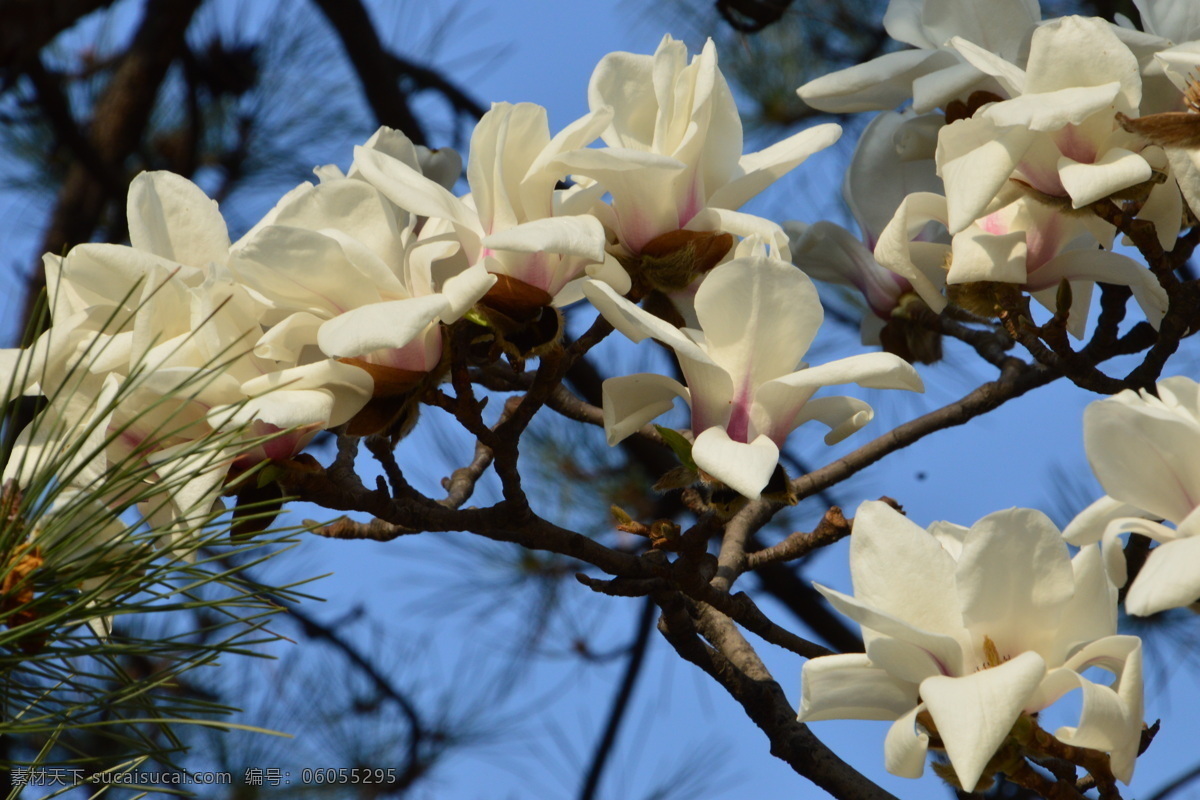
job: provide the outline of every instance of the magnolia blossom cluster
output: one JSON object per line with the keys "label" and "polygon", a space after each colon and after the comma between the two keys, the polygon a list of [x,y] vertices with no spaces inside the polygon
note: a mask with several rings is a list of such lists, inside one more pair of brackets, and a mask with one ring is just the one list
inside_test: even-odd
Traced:
{"label": "magnolia blossom cluster", "polygon": [[[989,317],[995,308],[996,283],[1024,290],[1045,307],[1066,315],[1069,332],[1082,336],[1094,283],[1129,285],[1148,322],[1157,327],[1167,307],[1166,293],[1143,266],[1114,250],[1115,229],[1089,209],[1116,199],[1138,201],[1137,218],[1152,223],[1162,247],[1170,252],[1184,222],[1200,210],[1200,154],[1162,131],[1172,115],[1195,110],[1188,83],[1200,59],[1200,27],[1193,3],[1182,0],[1138,0],[1144,31],[1121,18],[1118,26],[1097,18],[1069,17],[1043,21],[1037,0],[965,0],[951,4],[922,0],[892,0],[883,24],[893,38],[913,47],[809,82],[798,93],[810,105],[829,112],[880,110],[858,143],[843,190],[861,230],[860,238],[831,223],[792,227],[795,262],[819,277],[857,287],[876,321],[864,323],[864,343],[881,342],[880,328],[885,349],[904,353],[903,325],[915,302],[939,312],[950,303]],[[1058,309],[1063,281],[1071,287],[1069,308]],[[914,355],[933,361],[938,352],[916,343]],[[894,108],[912,102],[902,114]]]}

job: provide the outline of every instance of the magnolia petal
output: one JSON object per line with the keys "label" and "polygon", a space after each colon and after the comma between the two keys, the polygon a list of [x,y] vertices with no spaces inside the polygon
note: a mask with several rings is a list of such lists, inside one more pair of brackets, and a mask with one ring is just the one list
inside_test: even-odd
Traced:
{"label": "magnolia petal", "polygon": [[1127,389],[1111,398],[1092,403],[1085,409],[1083,421],[1085,446],[1090,464],[1101,484],[1111,497],[1168,520],[1179,522],[1200,504],[1200,425],[1196,420],[1177,415],[1158,404],[1145,401],[1135,392]]}
{"label": "magnolia petal", "polygon": [[837,360],[791,373],[763,385],[777,384],[795,389],[804,388],[814,389],[824,386],[853,383],[865,388],[886,389],[903,389],[916,392],[924,392],[923,382],[911,364],[890,353],[867,353]]}
{"label": "magnolia petal", "polygon": [[254,354],[259,357],[278,361],[294,363],[300,360],[303,349],[307,346],[316,346],[318,329],[326,320],[307,312],[298,312],[288,316],[284,320],[270,328],[258,341],[254,347]]}
{"label": "magnolia petal", "polygon": [[957,563],[958,591],[965,625],[978,636],[990,636],[1002,654],[1024,651],[1035,645],[1039,632],[1059,629],[1059,618],[1074,592],[1074,578],[1067,548],[1057,527],[1044,513],[1036,510],[1015,508],[990,514],[973,525],[965,538],[962,553]]}
{"label": "magnolia petal", "polygon": [[905,279],[934,312],[940,312],[948,303],[942,292],[946,275],[943,265],[950,248],[944,245],[912,242],[930,221],[948,222],[947,198],[928,192],[917,192],[906,197],[880,235],[873,254],[876,262]]}
{"label": "magnolia petal", "polygon": [[695,311],[705,337],[705,349],[711,359],[725,369],[734,379],[735,385],[749,390],[795,369],[814,338],[823,318],[823,312],[815,287],[807,276],[790,263],[763,257],[738,258],[709,272],[695,295]]}
{"label": "magnolia petal", "polygon": [[945,282],[950,285],[984,281],[1024,284],[1027,278],[1027,260],[1026,231],[1018,231],[1002,234],[993,234],[973,225],[953,237],[952,244],[952,258]]}
{"label": "magnolia petal", "polygon": [[374,381],[368,373],[360,368],[333,360],[323,360],[314,363],[282,370],[257,377],[242,384],[241,391],[249,397],[271,397],[280,390],[294,391],[319,390],[331,394],[333,401],[328,418],[329,428],[339,425],[350,419],[372,396],[374,389]]}
{"label": "magnolia petal", "polygon": [[885,739],[885,767],[887,771],[900,777],[919,778],[923,774],[929,739],[928,733],[916,723],[917,715],[927,708],[921,703],[899,719],[890,727]]}
{"label": "magnolia petal", "polygon": [[974,117],[954,122],[942,129],[938,143],[937,160],[946,191],[949,232],[957,234],[983,215],[1009,179],[1017,165],[1033,143],[1037,134],[1024,127],[999,127],[984,117]]}
{"label": "magnolia petal", "polygon": [[947,42],[948,46],[956,50],[962,58],[976,70],[996,79],[1011,97],[1017,97],[1025,92],[1026,72],[990,49],[983,47],[968,39],[961,36],[954,36]]}
{"label": "magnolia petal", "polygon": [[[808,421],[815,420],[825,425],[830,429],[824,438],[824,443],[831,446],[847,438],[870,422],[874,414],[872,407],[866,402],[853,397],[839,396],[833,396],[807,400],[794,419],[792,429]],[[775,440],[775,430],[771,434]],[[764,400],[760,395],[759,402]]]}
{"label": "magnolia petal", "polygon": [[1181,192],[1174,181],[1168,180],[1152,187],[1149,196],[1138,213],[1138,218],[1152,222],[1160,245],[1165,252],[1171,252],[1174,248],[1177,238],[1182,226],[1184,202]]}
{"label": "magnolia petal", "polygon": [[440,295],[429,295],[402,300],[373,303],[350,310],[324,323],[318,331],[318,345],[326,355],[335,358],[362,356],[378,349],[395,349],[404,347],[448,311],[449,301]]}
{"label": "magnolia petal", "polygon": [[913,643],[887,636],[880,636],[864,631],[867,655],[872,662],[877,664],[896,680],[913,685],[914,690],[919,683],[927,678],[938,675],[942,675],[945,665],[939,663],[932,653]]}
{"label": "magnolia petal", "polygon": [[478,263],[445,280],[442,285],[440,295],[445,302],[445,306],[439,317],[443,323],[450,324],[462,317],[468,310],[478,302],[497,281],[497,277],[489,273],[483,263]]}
{"label": "magnolia petal", "polygon": [[1051,664],[1063,662],[1077,646],[1113,635],[1117,632],[1117,589],[1108,575],[1099,545],[1084,545],[1071,561],[1074,578],[1074,593],[1062,611],[1058,626],[1058,633],[1049,644],[1037,648]]}
{"label": "magnolia petal", "polygon": [[1110,753],[1112,770],[1116,777],[1127,784],[1131,781],[1135,763],[1141,743],[1144,713],[1142,647],[1140,638],[1132,636],[1110,636],[1092,643],[1080,651],[1064,667],[1080,674],[1091,665],[1106,669],[1116,677],[1111,687],[1095,684],[1080,675],[1076,678],[1083,691],[1083,702],[1078,728],[1062,727],[1055,732],[1055,737],[1071,745],[1105,750]]}
{"label": "magnolia petal", "polygon": [[913,708],[918,701],[916,684],[896,680],[885,671],[874,665],[865,654],[855,653],[812,658],[803,665],[801,678],[802,692],[798,721],[807,722],[834,719],[860,719],[893,720]]}
{"label": "magnolia petal", "polygon": [[1136,616],[1148,616],[1170,608],[1187,606],[1200,599],[1200,536],[1192,536],[1160,544],[1151,551],[1138,575],[1131,586],[1125,599],[1126,611]]}
{"label": "magnolia petal", "polygon": [[1095,163],[1081,163],[1064,156],[1058,160],[1059,179],[1072,199],[1072,207],[1079,208],[1107,197],[1126,188],[1143,183],[1152,177],[1152,168],[1140,155],[1121,148],[1109,148]]}
{"label": "magnolia petal", "polygon": [[1137,516],[1141,510],[1127,503],[1116,500],[1106,495],[1095,501],[1077,515],[1063,530],[1063,538],[1070,544],[1078,546],[1100,542],[1106,527],[1110,522],[1118,518]]}
{"label": "magnolia petal", "polygon": [[[814,582],[814,586],[838,612],[858,622],[863,629],[864,637],[869,640],[874,636],[890,637],[916,646],[927,652],[937,665],[939,673],[945,675],[961,674],[963,670],[963,643],[958,636],[965,636],[961,628],[952,633],[928,630],[896,615],[891,609],[885,611],[867,605],[852,597]],[[894,610],[903,613],[903,606]],[[940,624],[936,617],[931,624]]]}
{"label": "magnolia petal", "polygon": [[1115,104],[1118,110],[1129,112],[1137,108],[1141,98],[1141,79],[1137,59],[1115,34],[1111,25],[1102,19],[1071,16],[1058,18],[1038,27],[1033,33],[1027,70],[1028,78],[1025,91],[1031,93],[1046,93],[1067,87],[1102,86],[1116,82],[1119,86],[1119,95]]}
{"label": "magnolia petal", "polygon": [[863,604],[888,611],[912,625],[925,631],[957,637],[963,634],[963,620],[957,597],[955,561],[935,537],[884,502],[867,500],[859,506],[855,514],[854,533],[850,542],[850,559],[855,598]]}
{"label": "magnolia petal", "polygon": [[228,259],[230,244],[227,228],[216,201],[212,200],[195,184],[183,177],[167,171],[142,172],[130,183],[127,201],[127,211],[130,239],[133,249],[148,252],[174,262],[202,268],[210,264],[225,264]]}
{"label": "magnolia petal", "polygon": [[758,152],[742,156],[738,163],[740,175],[717,189],[708,199],[708,205],[736,210],[791,170],[802,163],[810,156],[834,144],[842,134],[840,125],[828,123],[809,128]]}
{"label": "magnolia petal", "polygon": [[935,723],[953,767],[964,789],[973,790],[983,776],[983,770],[1004,740],[1046,673],[1046,665],[1041,656],[1033,652],[1025,652],[1000,665],[961,677],[931,677],[920,684],[920,694]]}
{"label": "magnolia petal", "polygon": [[1167,294],[1151,271],[1126,256],[1106,250],[1085,250],[1068,250],[1060,254],[1041,267],[1031,276],[1029,285],[1032,290],[1041,290],[1056,287],[1063,278],[1072,281],[1080,280],[1126,285],[1132,289],[1135,298],[1151,325],[1157,329],[1168,307]]}
{"label": "magnolia petal", "polygon": [[607,441],[611,447],[635,432],[650,421],[672,409],[676,398],[690,401],[689,391],[682,384],[664,376],[645,373],[611,378],[604,381],[602,390],[604,423]]}
{"label": "magnolia petal", "polygon": [[907,50],[881,56],[870,61],[817,78],[800,87],[796,93],[809,105],[820,110],[833,113],[844,113],[895,108],[909,98],[912,81],[919,76],[954,63],[956,59],[952,54],[926,50]]}
{"label": "magnolia petal", "polygon": [[778,463],[779,455],[778,447],[765,435],[758,436],[753,442],[745,443],[732,440],[724,428],[715,426],[705,430],[696,437],[692,450],[692,457],[698,467],[749,499],[758,499],[762,490],[768,483]]}
{"label": "magnolia petal", "polygon": [[526,253],[545,252],[586,258],[593,262],[601,262],[604,258],[605,235],[602,224],[592,215],[567,217],[553,217],[534,220],[491,234],[482,240],[482,246],[497,250],[509,250]]}
{"label": "magnolia petal", "polygon": [[439,218],[449,220],[471,230],[480,231],[480,225],[477,214],[461,200],[439,184],[423,175],[415,168],[385,153],[357,145],[354,150],[354,165],[364,178],[399,207],[419,216]]}
{"label": "magnolia petal", "polygon": [[653,338],[675,350],[677,354],[701,363],[714,364],[711,358],[694,342],[672,325],[632,304],[606,284],[595,280],[589,280],[584,283],[583,293],[609,323],[635,343],[649,337]]}

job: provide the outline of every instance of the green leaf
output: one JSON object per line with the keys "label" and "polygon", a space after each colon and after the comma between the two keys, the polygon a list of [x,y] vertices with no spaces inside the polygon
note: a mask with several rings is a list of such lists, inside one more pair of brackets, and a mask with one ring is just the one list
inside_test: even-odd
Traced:
{"label": "green leaf", "polygon": [[663,426],[655,425],[656,429],[684,466],[694,471],[699,470],[691,455],[692,443],[678,431]]}

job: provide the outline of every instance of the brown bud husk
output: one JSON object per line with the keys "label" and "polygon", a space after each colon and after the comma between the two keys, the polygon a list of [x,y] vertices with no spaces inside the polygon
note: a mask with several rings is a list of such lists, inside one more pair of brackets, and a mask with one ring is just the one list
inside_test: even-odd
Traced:
{"label": "brown bud husk", "polygon": [[627,265],[652,288],[668,292],[685,289],[697,279],[717,265],[733,247],[733,238],[732,234],[704,231],[675,230],[665,233],[653,239],[643,246],[640,256]]}
{"label": "brown bud husk", "polygon": [[980,108],[990,103],[1001,101],[1005,99],[991,92],[977,90],[970,95],[966,101],[954,100],[947,104],[945,111],[945,116],[947,124],[972,117]]}
{"label": "brown bud husk", "polygon": [[499,350],[512,358],[519,360],[543,355],[561,342],[563,330],[562,314],[552,306],[553,297],[543,290],[506,275],[497,275],[497,282],[480,301],[477,307],[491,329]]}
{"label": "brown bud husk", "polygon": [[440,367],[431,372],[421,372],[374,364],[359,358],[340,358],[341,362],[358,367],[369,373],[375,382],[375,389],[372,398],[346,425],[345,431],[348,435],[361,436],[381,433],[397,441],[407,434],[415,424],[418,414],[417,400],[424,391],[425,386],[438,384],[445,370]]}
{"label": "brown bud husk", "polygon": [[1137,134],[1155,145],[1188,149],[1200,149],[1200,83],[1195,76],[1191,76],[1183,98],[1188,110],[1180,112],[1167,112],[1132,118],[1118,112],[1115,117],[1124,130]]}

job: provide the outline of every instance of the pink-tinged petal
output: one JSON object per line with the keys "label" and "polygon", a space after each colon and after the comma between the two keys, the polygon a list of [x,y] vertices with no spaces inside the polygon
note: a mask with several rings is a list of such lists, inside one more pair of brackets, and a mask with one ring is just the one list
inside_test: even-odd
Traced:
{"label": "pink-tinged petal", "polygon": [[1133,636],[1111,636],[1092,643],[1082,650],[1064,666],[1079,673],[1093,665],[1114,673],[1115,681],[1111,687],[1096,684],[1079,675],[1078,682],[1083,691],[1080,721],[1077,727],[1062,727],[1055,731],[1055,737],[1068,744],[1110,752],[1113,774],[1126,785],[1131,781],[1135,763],[1141,743],[1144,713],[1142,647],[1140,639]]}
{"label": "pink-tinged petal", "polygon": [[1058,631],[1060,618],[1074,591],[1074,577],[1066,545],[1059,530],[1044,513],[1030,509],[1010,509],[988,515],[973,525],[965,538],[962,553],[957,563],[958,591],[964,623],[981,640],[986,635],[994,642],[1002,655],[1020,652],[1036,645],[1043,631]]}
{"label": "pink-tinged petal", "polygon": [[1106,495],[1095,501],[1077,515],[1063,530],[1064,540],[1076,547],[1100,542],[1107,525],[1115,519],[1140,515],[1141,510],[1134,506],[1114,499]]}
{"label": "pink-tinged petal", "polygon": [[889,773],[902,777],[919,778],[923,774],[929,739],[928,733],[916,723],[916,716],[927,708],[921,703],[899,719],[890,727],[885,739],[885,767]]}
{"label": "pink-tinged petal", "polygon": [[953,54],[926,50],[909,50],[884,55],[870,61],[823,76],[807,83],[797,90],[799,97],[813,107],[830,113],[844,113],[875,110],[893,109],[910,98],[912,81],[922,75],[954,64],[957,59]]}
{"label": "pink-tinged petal", "polygon": [[809,278],[790,263],[764,257],[738,258],[714,269],[705,277],[695,297],[695,311],[705,337],[705,348],[710,358],[730,373],[737,386],[752,388],[793,371],[806,352],[821,324],[823,312],[816,290]]}
{"label": "pink-tinged petal", "polygon": [[1168,299],[1165,291],[1151,272],[1144,266],[1123,255],[1103,250],[1080,249],[1066,251],[1052,259],[1030,276],[1029,286],[1031,290],[1054,290],[1062,279],[1129,285],[1136,300],[1152,326],[1157,328],[1167,310]]}
{"label": "pink-tinged petal", "polygon": [[636,343],[648,337],[653,338],[675,350],[677,354],[697,362],[712,364],[712,360],[696,343],[670,324],[634,305],[619,295],[605,283],[592,280],[585,282],[583,293],[607,321],[623,334]]}
{"label": "pink-tinged petal", "polygon": [[1190,605],[1200,599],[1200,536],[1192,536],[1161,544],[1151,550],[1142,569],[1128,591],[1125,601],[1127,611],[1136,616],[1147,616],[1168,609]]}
{"label": "pink-tinged petal", "polygon": [[963,230],[985,213],[1033,143],[1037,134],[1024,127],[1000,127],[982,117],[973,117],[948,124],[939,135],[937,159],[946,190],[949,232],[953,235]]}
{"label": "pink-tinged petal", "polygon": [[602,390],[604,422],[607,441],[611,447],[635,432],[652,420],[672,409],[676,397],[690,401],[689,390],[675,380],[655,374],[645,373],[611,378],[604,381]]}
{"label": "pink-tinged petal", "polygon": [[698,467],[749,499],[757,499],[769,481],[778,463],[779,455],[778,447],[765,435],[758,436],[753,442],[745,443],[732,440],[724,428],[715,426],[705,430],[697,436],[693,445],[692,456]]}
{"label": "pink-tinged petal", "polygon": [[964,668],[964,656],[963,652],[965,633],[960,630],[955,635],[945,632],[928,631],[896,615],[904,609],[885,610],[866,605],[855,598],[824,586],[814,583],[814,587],[828,600],[835,610],[859,623],[867,640],[879,637],[890,637],[913,645],[927,652],[934,661],[941,675],[962,675]]}
{"label": "pink-tinged petal", "polygon": [[601,223],[592,215],[581,216],[544,218],[530,221],[491,234],[482,240],[483,246],[494,250],[509,250],[525,253],[545,252],[586,258],[593,262],[601,262],[605,257],[605,235]]}
{"label": "pink-tinged petal", "polygon": [[742,156],[738,163],[739,176],[719,187],[708,199],[709,205],[736,210],[791,170],[802,163],[810,156],[834,144],[841,135],[842,130],[839,125],[828,123],[807,129],[758,152]]}
{"label": "pink-tinged petal", "polygon": [[958,637],[964,633],[962,616],[957,599],[954,559],[933,536],[885,503],[877,501],[865,501],[856,510],[854,533],[850,541],[850,558],[855,598],[866,605],[886,611],[926,631]]}
{"label": "pink-tinged petal", "polygon": [[[1024,284],[1027,278],[1027,251],[1025,230],[1006,233],[991,233],[978,224],[969,227],[955,236],[952,241],[952,258],[945,282],[950,285],[984,281]],[[991,218],[984,218],[981,223]]]}
{"label": "pink-tinged petal", "polygon": [[472,209],[442,186],[425,176],[408,164],[379,151],[358,146],[354,152],[354,163],[363,178],[399,207],[419,216],[445,219],[476,231],[480,230],[478,216]]}
{"label": "pink-tinged petal", "polygon": [[974,789],[983,775],[984,768],[1008,735],[1011,728],[1046,674],[1046,665],[1042,657],[1033,652],[1024,652],[1005,663],[961,677],[931,677],[920,684],[920,695],[933,719],[961,785],[969,791]]}
{"label": "pink-tinged petal", "polygon": [[348,311],[324,323],[318,331],[318,344],[326,355],[335,358],[363,356],[376,350],[401,348],[413,341],[431,324],[437,322],[447,309],[448,301],[440,295],[429,295],[409,299],[368,304]]}
{"label": "pink-tinged petal", "polygon": [[862,293],[872,311],[880,317],[889,317],[891,310],[895,308],[900,295],[911,288],[905,280],[877,263],[871,251],[850,232],[830,222],[820,221],[807,227],[791,246],[793,262],[813,279],[836,284],[854,286]]}
{"label": "pink-tinged petal", "polygon": [[940,312],[948,303],[942,293],[946,273],[943,266],[950,248],[945,245],[913,241],[932,220],[948,225],[948,211],[945,197],[927,192],[920,192],[907,196],[880,235],[874,251],[874,258],[878,263],[906,280],[933,311]]}
{"label": "pink-tinged petal", "polygon": [[768,386],[776,384],[794,389],[815,389],[825,386],[854,383],[865,388],[890,389],[902,389],[918,392],[925,391],[921,379],[911,364],[890,353],[866,353],[807,368],[776,379],[760,388],[760,392]]}
{"label": "pink-tinged petal", "polygon": [[226,225],[216,202],[207,197],[201,189],[185,178],[167,171],[142,172],[130,184],[127,202],[127,213],[132,247],[175,262],[196,267],[225,263],[228,258],[230,242]]}
{"label": "pink-tinged petal", "polygon": [[1200,424],[1177,415],[1156,403],[1148,402],[1130,389],[1111,398],[1092,403],[1085,409],[1083,421],[1085,445],[1090,464],[1101,484],[1111,497],[1173,522],[1180,522],[1200,504]]}
{"label": "pink-tinged petal", "polygon": [[801,678],[802,690],[798,721],[808,722],[832,719],[860,719],[893,720],[913,708],[917,702],[917,684],[899,681],[872,663],[865,654],[857,653],[819,657],[808,661],[803,665]]}
{"label": "pink-tinged petal", "polygon": [[1107,197],[1126,188],[1143,183],[1152,177],[1152,169],[1141,155],[1119,148],[1110,148],[1094,163],[1080,163],[1064,156],[1058,160],[1059,179],[1072,199],[1073,208],[1080,208]]}

